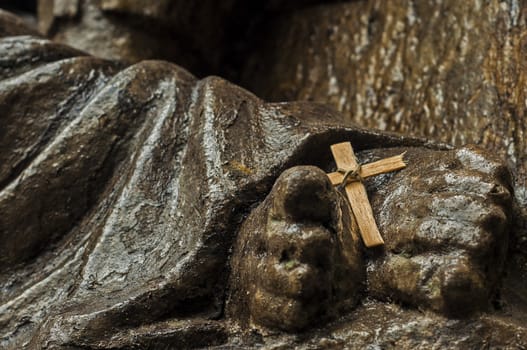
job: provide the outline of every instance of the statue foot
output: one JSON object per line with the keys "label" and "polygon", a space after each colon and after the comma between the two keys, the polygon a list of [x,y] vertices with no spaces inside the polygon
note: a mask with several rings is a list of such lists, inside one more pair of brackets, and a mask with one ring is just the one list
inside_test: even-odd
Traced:
{"label": "statue foot", "polygon": [[380,210],[378,223],[386,241],[386,254],[372,261],[367,269],[370,293],[382,299],[391,299],[417,307],[428,308],[450,316],[461,317],[488,307],[499,284],[507,248],[509,226],[512,214],[511,177],[509,171],[500,160],[474,147],[465,147],[457,150],[442,152],[412,150],[408,152],[408,167],[394,176],[393,180],[372,196],[376,208]]}
{"label": "statue foot", "polygon": [[290,331],[301,330],[342,310],[351,307],[355,302],[364,278],[358,238],[352,234],[351,216],[347,205],[338,193],[332,187],[325,173],[316,167],[303,166],[289,169],[278,178],[271,192],[262,204],[253,211],[241,228],[233,259],[232,293],[229,304],[230,311],[234,316],[258,325]]}

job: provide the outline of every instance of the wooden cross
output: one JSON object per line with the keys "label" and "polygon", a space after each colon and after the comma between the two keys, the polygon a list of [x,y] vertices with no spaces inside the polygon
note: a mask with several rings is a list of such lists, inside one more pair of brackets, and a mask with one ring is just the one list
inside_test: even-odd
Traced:
{"label": "wooden cross", "polygon": [[406,165],[403,160],[404,153],[400,155],[384,159],[360,166],[357,162],[350,142],[336,144],[331,146],[331,150],[339,171],[327,174],[331,182],[334,186],[343,184],[353,213],[357,222],[364,244],[368,247],[383,245],[384,241],[379,231],[374,218],[373,213],[362,179],[372,176],[397,170],[404,168]]}

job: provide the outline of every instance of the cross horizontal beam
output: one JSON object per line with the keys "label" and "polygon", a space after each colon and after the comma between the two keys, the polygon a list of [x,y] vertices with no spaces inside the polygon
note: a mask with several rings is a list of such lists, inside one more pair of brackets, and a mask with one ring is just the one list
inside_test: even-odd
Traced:
{"label": "cross horizontal beam", "polygon": [[[403,159],[406,152],[402,153],[402,154],[386,158],[381,160],[366,164],[362,165],[360,169],[359,174],[361,178],[366,178],[401,169],[405,168],[406,164]],[[341,184],[344,177],[344,174],[340,172],[333,172],[327,174],[331,182],[334,186]]]}

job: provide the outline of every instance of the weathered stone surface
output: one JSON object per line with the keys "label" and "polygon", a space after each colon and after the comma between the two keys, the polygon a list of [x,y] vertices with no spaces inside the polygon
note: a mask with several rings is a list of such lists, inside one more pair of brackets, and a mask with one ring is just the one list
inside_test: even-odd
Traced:
{"label": "weathered stone surface", "polygon": [[436,1],[391,1],[373,0],[324,5],[286,14],[267,26],[263,44],[252,58],[241,83],[260,96],[272,100],[308,100],[330,104],[342,112],[346,119],[369,127],[432,139],[457,145],[478,144],[506,158],[517,172],[517,193],[523,206],[527,205],[527,158],[525,97],[527,92],[525,63],[526,3],[519,1],[458,1],[454,0]]}
{"label": "weathered stone surface", "polygon": [[300,334],[272,334],[256,342],[250,349],[285,349],[289,348],[302,349],[416,349],[480,349],[484,348],[497,349],[523,349],[527,343],[524,327],[521,323],[514,323],[502,318],[483,315],[470,320],[448,319],[435,314],[404,309],[397,305],[366,301],[355,310],[348,318],[342,319],[321,330],[313,330],[307,333]]}
{"label": "weathered stone surface", "polygon": [[[511,218],[510,180],[503,165],[485,152],[464,148],[455,150],[416,139],[377,132],[342,122],[342,115],[327,107],[306,102],[266,103],[246,91],[220,78],[197,79],[172,63],[147,61],[127,67],[29,36],[0,38],[0,49],[6,50],[0,85],[0,175],[0,262],[0,345],[6,348],[74,348],[245,347],[275,347],[297,345],[301,348],[387,346],[404,347],[452,344],[460,348],[474,345],[525,346],[525,297],[498,298],[493,295],[519,282],[519,276],[506,281],[503,289],[499,289],[501,266],[508,240],[507,228]],[[350,235],[353,225],[346,206],[319,169],[308,167],[286,169],[299,165],[311,165],[327,171],[334,170],[329,145],[351,139],[361,162],[407,149],[412,165],[397,174],[384,175],[367,182],[382,233],[394,239],[385,252],[366,253]],[[370,268],[376,265],[398,271],[396,257],[415,259],[430,254],[439,256],[431,263],[438,271],[446,265],[466,268],[467,276],[442,285],[440,296],[421,290],[408,291],[416,297],[410,309],[364,299],[355,311],[349,309],[367,294],[408,304],[404,289],[387,283],[390,279],[404,281],[402,274],[374,276]],[[468,311],[487,310],[484,316],[467,313],[467,320],[450,320],[420,308],[449,312],[449,296],[476,276],[485,279],[479,298],[470,301],[465,293],[458,296],[472,305]],[[408,231],[393,231],[404,215],[412,225],[425,224],[445,210],[470,229],[449,230],[457,221],[435,225],[437,235],[418,237]],[[306,268],[320,267],[315,276],[330,284],[318,286],[289,275],[269,271],[281,264],[295,272],[295,258]],[[280,311],[279,295],[294,286],[292,298],[308,306],[307,316]],[[267,301],[278,307],[274,318],[263,302],[250,309],[235,308],[233,302],[249,303],[259,291],[270,292]],[[260,260],[246,253],[258,252],[258,241],[265,241],[267,250]],[[310,244],[328,252],[326,256],[308,254]],[[459,198],[461,205],[453,209],[444,199],[449,196]],[[285,247],[296,247],[284,261],[279,262]],[[311,297],[330,312],[306,303]],[[27,33],[20,24],[7,34]],[[275,330],[296,331],[311,327],[311,331],[287,334]],[[305,204],[317,199],[327,199],[329,203]],[[492,302],[503,303],[501,310],[488,306]],[[417,280],[416,287],[427,287],[426,281]],[[475,201],[474,206],[463,206],[469,198]],[[268,282],[283,281],[284,289]],[[399,247],[420,248],[403,252]],[[0,24],[8,15],[0,12]],[[481,257],[493,257],[495,265]],[[20,60],[17,51],[29,56]],[[314,233],[310,242],[306,229]],[[290,240],[284,229],[295,235]]]}

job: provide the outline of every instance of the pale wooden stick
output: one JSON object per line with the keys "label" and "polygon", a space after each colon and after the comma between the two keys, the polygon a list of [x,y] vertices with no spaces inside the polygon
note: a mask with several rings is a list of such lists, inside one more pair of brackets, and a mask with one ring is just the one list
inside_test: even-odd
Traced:
{"label": "pale wooden stick", "polygon": [[[352,182],[346,185],[345,190],[358,225],[364,243],[368,248],[385,244],[375,222],[372,209],[368,199],[365,187],[362,182],[356,182]],[[357,167],[357,164],[351,143],[345,142],[346,143],[335,144],[330,147],[338,168],[347,169],[353,169]]]}
{"label": "pale wooden stick", "polygon": [[[403,157],[406,152],[404,153],[377,161],[370,163],[362,165],[359,173],[360,177],[365,178],[401,169],[406,167],[406,163],[404,162]],[[341,184],[345,174],[338,172],[333,172],[328,174],[327,174],[333,186]]]}

